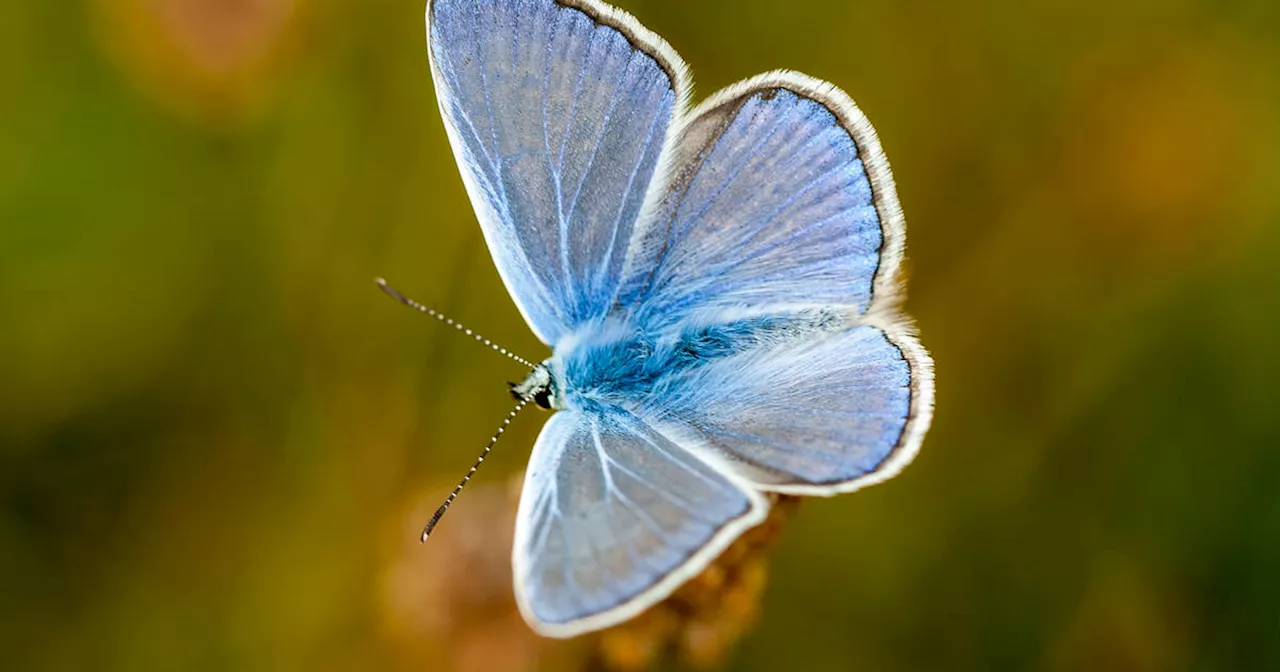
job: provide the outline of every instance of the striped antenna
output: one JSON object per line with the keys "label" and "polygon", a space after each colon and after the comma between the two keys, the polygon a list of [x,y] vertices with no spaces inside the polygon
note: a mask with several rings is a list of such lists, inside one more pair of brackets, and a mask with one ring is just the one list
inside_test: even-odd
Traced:
{"label": "striped antenna", "polygon": [[387,294],[403,304],[435,318],[494,350],[530,368],[535,368],[535,364],[523,358],[518,356],[481,335],[434,310],[423,305],[407,297],[388,285],[384,278],[375,278],[376,284]]}
{"label": "striped antenna", "polygon": [[522,397],[512,411],[510,411],[468,472],[431,517],[422,532],[421,542],[426,542],[435,527],[461,491],[483,463],[496,443],[516,416],[531,400],[527,397]]}

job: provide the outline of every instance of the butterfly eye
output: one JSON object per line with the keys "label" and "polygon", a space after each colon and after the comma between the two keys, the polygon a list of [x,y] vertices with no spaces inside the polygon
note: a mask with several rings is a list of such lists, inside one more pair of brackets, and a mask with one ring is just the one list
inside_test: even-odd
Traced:
{"label": "butterfly eye", "polygon": [[552,401],[553,393],[551,387],[547,385],[538,386],[531,389],[528,383],[521,384],[519,383],[509,382],[510,393],[515,399],[520,400],[532,401],[538,406],[544,409],[548,410],[552,409]]}
{"label": "butterfly eye", "polygon": [[551,410],[551,390],[548,388],[543,388],[534,393],[533,400],[536,405],[544,409]]}

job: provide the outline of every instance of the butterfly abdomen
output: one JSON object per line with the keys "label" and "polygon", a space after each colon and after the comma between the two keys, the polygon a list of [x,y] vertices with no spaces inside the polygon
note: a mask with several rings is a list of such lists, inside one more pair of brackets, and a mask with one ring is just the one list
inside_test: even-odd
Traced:
{"label": "butterfly abdomen", "polygon": [[549,363],[549,369],[568,407],[577,407],[588,401],[608,403],[626,408],[651,401],[654,395],[710,362],[803,338],[811,338],[819,332],[836,330],[846,323],[839,313],[822,310],[805,310],[783,314],[747,316],[716,323],[691,320],[660,332],[639,328],[619,329],[616,323],[603,327],[589,327],[563,351],[558,350]]}

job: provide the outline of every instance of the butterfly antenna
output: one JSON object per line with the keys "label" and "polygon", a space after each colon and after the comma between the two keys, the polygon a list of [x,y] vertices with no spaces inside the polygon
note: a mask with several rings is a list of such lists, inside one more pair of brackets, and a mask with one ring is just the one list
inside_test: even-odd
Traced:
{"label": "butterfly antenna", "polygon": [[484,462],[486,458],[496,443],[516,416],[527,404],[531,399],[527,397],[522,397],[514,408],[510,411],[468,472],[431,517],[422,532],[421,542],[426,542],[435,527],[461,491]]}
{"label": "butterfly antenna", "polygon": [[481,335],[434,310],[423,305],[407,297],[388,285],[384,279],[375,277],[375,281],[382,290],[391,297],[408,306],[435,318],[494,350],[530,368],[535,368],[535,364],[523,358],[518,356]]}

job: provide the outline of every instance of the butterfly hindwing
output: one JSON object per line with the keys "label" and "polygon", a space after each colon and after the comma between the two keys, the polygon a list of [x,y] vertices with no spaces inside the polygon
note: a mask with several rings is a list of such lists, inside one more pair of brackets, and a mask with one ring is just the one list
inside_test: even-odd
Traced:
{"label": "butterfly hindwing", "polygon": [[592,0],[432,0],[427,11],[429,48],[438,99],[458,163],[493,258],[510,293],[538,337],[550,344],[581,321],[603,314],[613,303],[628,245],[686,87],[683,64],[665,42],[622,13]]}
{"label": "butterfly hindwing", "polygon": [[827,83],[788,71],[759,76],[728,88],[696,108],[676,138],[672,178],[655,219],[646,226],[633,247],[619,304],[626,311],[680,316],[692,309],[748,305],[756,308],[837,305],[865,313],[874,301],[891,294],[901,248],[902,222],[892,178],[874,131],[847,95]]}
{"label": "butterfly hindwing", "polygon": [[902,328],[861,324],[822,335],[724,357],[667,382],[663,394],[647,398],[645,415],[660,430],[683,444],[720,452],[735,469],[759,488],[786,493],[820,495],[847,492],[893,476],[913,458],[931,418],[933,393],[932,363],[912,335]]}
{"label": "butterfly hindwing", "polygon": [[546,423],[535,445],[521,495],[513,554],[517,600],[527,620],[544,634],[561,636],[593,629],[633,616],[703,569],[741,531],[759,522],[768,508],[761,495],[649,427],[637,417],[619,408],[601,406],[583,410],[557,412]]}

